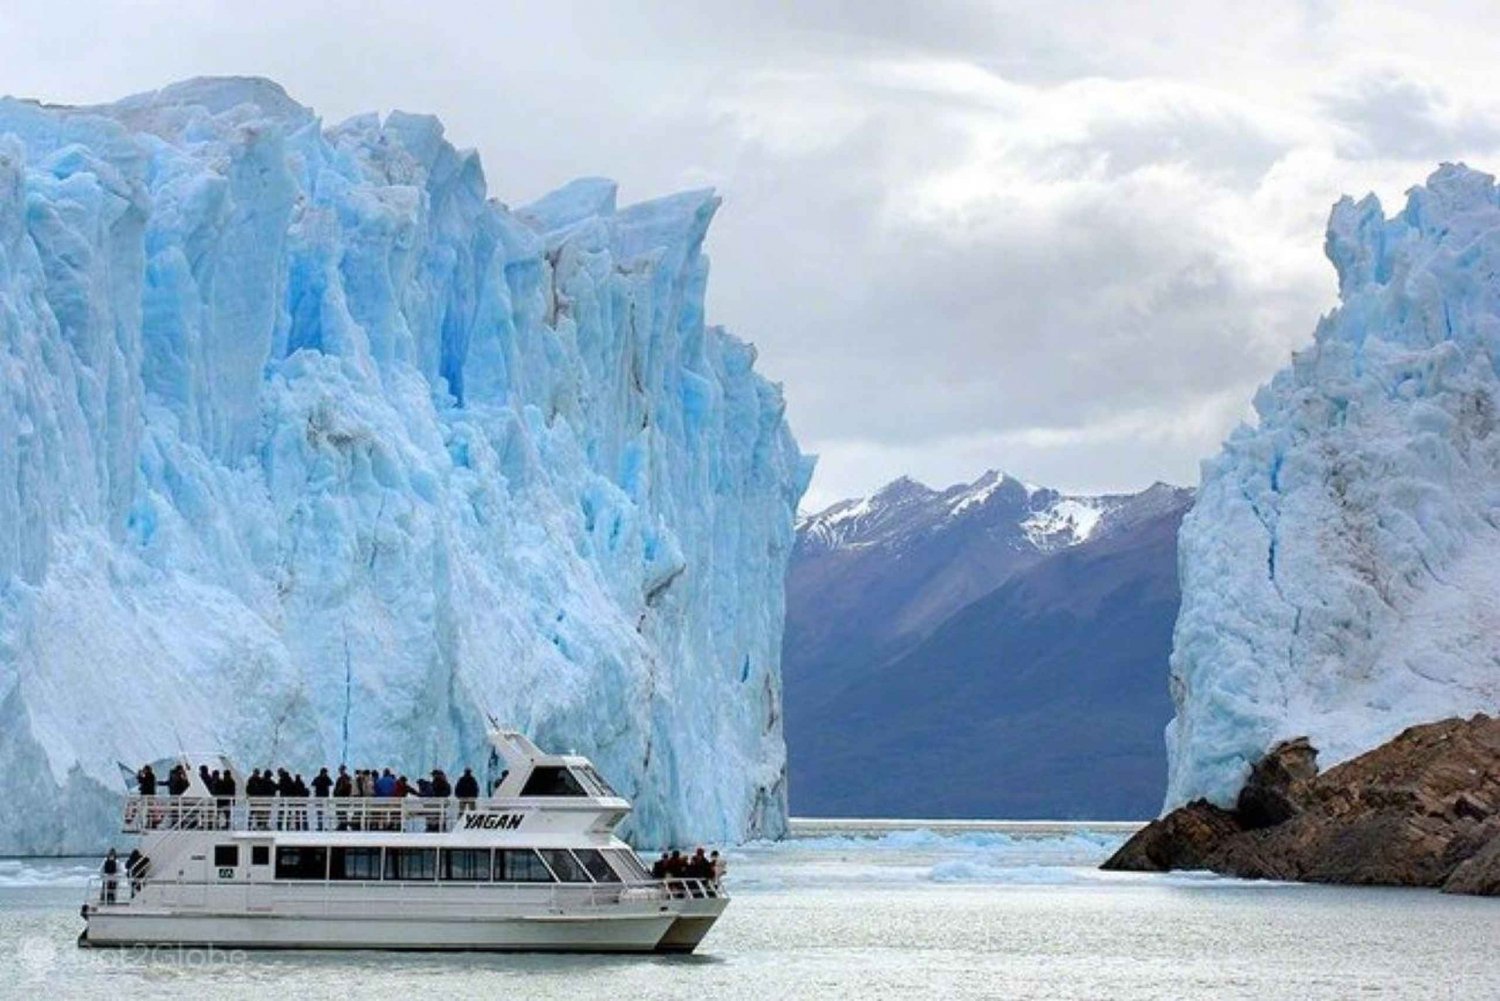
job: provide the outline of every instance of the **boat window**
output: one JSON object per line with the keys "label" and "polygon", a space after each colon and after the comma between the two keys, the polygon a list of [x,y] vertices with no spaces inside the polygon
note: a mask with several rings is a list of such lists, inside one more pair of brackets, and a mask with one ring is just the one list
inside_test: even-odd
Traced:
{"label": "boat window", "polygon": [[279,879],[298,880],[325,880],[327,871],[327,849],[322,847],[292,846],[278,846],[276,856],[275,877]]}
{"label": "boat window", "polygon": [[548,865],[562,882],[579,883],[587,883],[592,881],[588,873],[577,859],[568,850],[556,849],[539,849],[541,854]]}
{"label": "boat window", "polygon": [[490,853],[488,849],[457,849],[443,851],[441,857],[441,879],[448,881],[487,881],[491,879],[490,864]]}
{"label": "boat window", "polygon": [[214,867],[238,867],[239,845],[216,845],[214,849]]}
{"label": "boat window", "polygon": [[389,880],[406,881],[428,881],[436,878],[436,849],[400,848],[390,848],[385,851],[385,878]]}
{"label": "boat window", "polygon": [[252,865],[269,865],[270,861],[270,845],[253,845],[251,848],[251,861]]}
{"label": "boat window", "polygon": [[536,767],[527,779],[521,796],[557,796],[580,797],[589,795],[579,783],[576,777],[566,768],[555,766]]}
{"label": "boat window", "polygon": [[502,849],[496,851],[495,868],[495,877],[497,881],[508,882],[552,882],[554,877],[533,849]]}
{"label": "boat window", "polygon": [[633,850],[627,849],[614,849],[604,853],[614,861],[617,870],[625,874],[629,880],[646,880],[651,878],[648,870],[641,862]]}
{"label": "boat window", "polygon": [[592,766],[583,766],[576,770],[582,778],[585,786],[590,788],[594,795],[604,797],[617,797],[617,793]]}
{"label": "boat window", "polygon": [[592,849],[577,849],[572,852],[596,882],[604,883],[621,882],[620,878],[600,852]]}
{"label": "boat window", "polygon": [[331,850],[330,865],[330,880],[350,880],[373,881],[381,879],[381,849],[376,847],[344,848],[336,847]]}

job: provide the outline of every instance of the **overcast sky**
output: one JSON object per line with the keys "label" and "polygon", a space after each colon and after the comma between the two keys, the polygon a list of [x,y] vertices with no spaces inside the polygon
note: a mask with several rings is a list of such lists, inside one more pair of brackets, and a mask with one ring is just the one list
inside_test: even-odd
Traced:
{"label": "overcast sky", "polygon": [[1443,159],[1500,167],[1500,30],[1484,4],[1288,3],[893,3],[471,3],[153,3],[93,8],[76,3],[0,5],[0,91],[57,102],[98,102],[202,73],[269,75],[332,122],[362,111],[400,109],[439,114],[456,145],[480,149],[493,196],[517,206],[578,175],[614,176],[625,202],[712,184],[725,198],[707,246],[713,262],[708,316],[760,347],[760,371],[785,385],[791,420],[803,448],[821,456],[807,508],[870,490],[904,472],[941,486],[995,467],[1061,489],[1094,491],[1196,481],[1198,463],[1247,412],[1250,397],[1335,303],[1335,281],[1320,249],[1327,210],[1341,193],[1378,192],[1389,211]]}

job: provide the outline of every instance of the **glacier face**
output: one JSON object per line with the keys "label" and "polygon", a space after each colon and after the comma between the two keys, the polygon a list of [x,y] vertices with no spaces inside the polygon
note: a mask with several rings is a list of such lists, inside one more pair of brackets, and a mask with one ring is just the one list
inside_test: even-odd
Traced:
{"label": "glacier face", "polygon": [[1376,198],[1340,201],[1332,213],[1325,249],[1338,272],[1341,306],[1319,323],[1313,344],[1257,394],[1258,426],[1239,428],[1204,469],[1201,490],[1180,537],[1181,610],[1175,631],[1170,683],[1178,714],[1167,732],[1170,769],[1167,808],[1201,796],[1229,806],[1254,760],[1279,739],[1307,734],[1328,765],[1378,745],[1410,724],[1500,707],[1500,434],[1496,434],[1500,360],[1500,200],[1492,176],[1447,164],[1410,193],[1404,211],[1387,220]]}
{"label": "glacier face", "polygon": [[517,211],[488,200],[478,156],[454,149],[431,116],[362,116],[329,128],[268,80],[204,78],[94,109],[0,101],[0,768],[9,778],[0,853],[96,850],[115,826],[120,762],[134,764],[180,750],[228,749],[243,765],[482,766],[485,713],[522,728],[545,746],[588,754],[637,806],[632,832],[645,844],[779,834],[786,816],[778,654],[795,508],[811,470],[788,432],[780,389],[753,373],[754,349],[703,322],[707,261],[699,248],[719,200],[707,190],[617,209],[611,182],[584,179]]}

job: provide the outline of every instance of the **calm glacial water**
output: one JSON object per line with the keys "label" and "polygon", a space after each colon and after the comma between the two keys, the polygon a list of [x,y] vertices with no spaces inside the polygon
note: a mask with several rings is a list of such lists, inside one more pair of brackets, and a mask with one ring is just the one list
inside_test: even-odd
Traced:
{"label": "calm glacial water", "polygon": [[680,958],[368,954],[141,955],[76,949],[81,883],[92,862],[0,859],[0,997],[59,999],[184,998],[199,1001],[246,998],[606,998],[926,998],[1231,999],[1500,998],[1500,900],[1449,898],[1431,892],[1255,884],[1201,877],[1108,875],[1091,868],[1121,841],[1120,834],[1079,828],[1016,834],[994,826],[941,831],[871,830],[869,825],[731,852],[733,903],[698,955]]}

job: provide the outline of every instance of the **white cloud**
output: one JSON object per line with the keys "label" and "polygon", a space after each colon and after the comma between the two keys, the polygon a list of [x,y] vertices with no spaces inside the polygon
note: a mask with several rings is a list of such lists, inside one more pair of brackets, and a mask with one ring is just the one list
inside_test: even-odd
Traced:
{"label": "white cloud", "polygon": [[1187,480],[1247,407],[1251,392],[1309,338],[1317,315],[1334,304],[1333,273],[1321,256],[1323,218],[1338,195],[1375,189],[1389,204],[1445,158],[1493,167],[1500,147],[1496,34],[1485,6],[1443,2],[1091,3],[1069,9],[1018,2],[604,4],[367,3],[334,7],[268,0],[255,4],[13,6],[0,10],[0,56],[11,91],[54,101],[95,102],[200,73],[265,73],[333,120],[369,108],[431,111],[443,118],[454,141],[480,149],[493,193],[516,204],[581,173],[616,175],[627,199],[713,182],[726,197],[708,247],[715,260],[709,315],[759,344],[762,370],[785,384],[794,428],[824,460],[814,485],[817,499],[867,491],[906,471],[941,483],[996,465],[1063,488],[1109,489]]}

